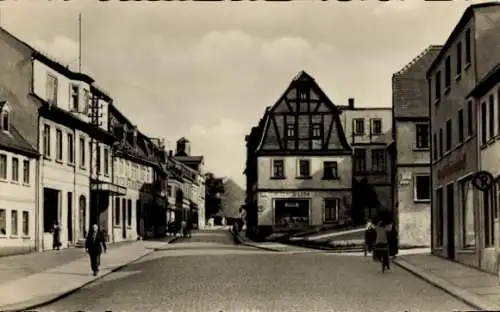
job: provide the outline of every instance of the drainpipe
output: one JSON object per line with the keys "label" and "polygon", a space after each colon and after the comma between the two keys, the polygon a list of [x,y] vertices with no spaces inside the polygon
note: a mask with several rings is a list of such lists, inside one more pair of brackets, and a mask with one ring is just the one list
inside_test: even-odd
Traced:
{"label": "drainpipe", "polygon": [[[41,182],[43,178],[43,173],[41,172],[43,167],[41,163],[43,160],[43,153],[40,153],[37,158],[35,164],[35,215],[34,213],[35,221],[35,250],[39,252],[43,249],[41,246],[43,242],[41,238],[43,234],[40,231],[40,220],[43,220],[43,215],[40,219],[40,205],[41,203],[40,188],[42,184]],[[37,118],[37,151],[41,152],[40,151],[40,139],[39,135],[41,131],[40,130],[40,114],[38,111]]]}
{"label": "drainpipe", "polygon": [[[71,207],[72,211],[71,218],[72,225],[71,227],[72,235],[72,239],[71,243],[74,243],[76,234],[75,231],[75,215],[74,211],[75,211],[76,202],[75,198],[78,198],[78,195],[76,193],[76,186],[77,166],[75,149],[76,143],[75,145],[76,139],[76,130],[77,129],[73,128],[73,151],[72,149],[73,157],[73,172],[74,177],[73,182],[73,194],[71,199],[72,201]],[[69,209],[68,212],[69,214]]]}
{"label": "drainpipe", "polygon": [[[430,192],[430,221],[431,227],[430,225],[431,241],[431,253],[433,253],[435,248],[434,239],[435,233],[436,235],[434,220],[434,211],[433,207],[437,207],[437,205],[434,205],[434,191],[435,191],[433,179],[433,163],[434,157],[433,159],[434,151],[433,153],[434,148],[438,148],[433,146],[434,144],[433,137],[434,137],[433,133],[432,120],[432,98],[431,89],[432,91],[431,81],[428,76],[426,77],[428,88],[428,100],[429,120],[428,125],[429,123],[430,143],[431,151],[429,156],[430,172],[429,171],[431,189]],[[398,211],[399,213],[399,206]],[[443,222],[443,220],[440,221]],[[443,235],[443,233],[440,234]]]}

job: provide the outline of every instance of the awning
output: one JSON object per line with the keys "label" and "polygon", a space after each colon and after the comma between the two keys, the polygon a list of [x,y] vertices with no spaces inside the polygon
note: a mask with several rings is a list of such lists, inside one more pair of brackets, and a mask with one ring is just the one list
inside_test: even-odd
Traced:
{"label": "awning", "polygon": [[91,183],[91,190],[94,191],[99,191],[108,192],[112,194],[113,195],[126,195],[126,188],[122,186],[108,182],[100,181],[95,181]]}

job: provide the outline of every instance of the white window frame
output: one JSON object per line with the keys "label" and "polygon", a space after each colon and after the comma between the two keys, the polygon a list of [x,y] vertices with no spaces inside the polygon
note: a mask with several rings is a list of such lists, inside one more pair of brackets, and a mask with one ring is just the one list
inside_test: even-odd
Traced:
{"label": "white window frame", "polygon": [[[67,163],[73,165],[75,162],[75,139],[73,133],[69,133],[69,131],[66,136],[67,142],[66,141],[67,157]],[[71,146],[71,150],[70,147],[70,145]],[[70,144],[71,141],[71,145]]]}
{"label": "white window frame", "polygon": [[[2,109],[0,112],[0,130],[7,132],[9,132],[11,127],[11,124],[12,112],[9,105],[8,106],[8,102],[5,102],[3,105]],[[4,123],[5,119],[6,116],[6,123]]]}
{"label": "white window frame", "polygon": [[3,153],[0,153],[0,158],[5,159],[4,167],[5,173],[5,175],[4,176],[2,172],[0,172],[0,180],[6,181],[8,178],[8,155]]}
{"label": "white window frame", "polygon": [[[20,172],[19,168],[20,166],[20,162],[18,157],[11,157],[11,182],[19,183],[20,179],[19,172]],[[15,164],[16,163],[18,164]]]}
{"label": "white window frame", "polygon": [[[325,223],[330,222],[338,222],[340,219],[340,198],[336,197],[329,197],[327,198],[323,198],[323,219]],[[335,201],[336,206],[335,209],[335,218],[333,219],[327,219],[327,209],[326,205],[327,201],[331,201],[329,200]]]}
{"label": "white window frame", "polygon": [[[283,158],[279,158],[281,159],[271,159],[271,177],[274,178],[285,178],[286,176],[285,159]],[[275,173],[275,161],[282,161],[283,165],[283,175],[281,176],[277,176],[273,173]]]}
{"label": "white window frame", "polygon": [[[371,118],[370,121],[370,127],[371,135],[377,136],[382,135],[382,118]],[[376,122],[380,122],[380,132],[375,132],[375,124]]]}
{"label": "white window frame", "polygon": [[[300,158],[298,160],[297,158],[296,171],[296,177],[301,178],[307,178],[311,177],[311,163],[310,159]],[[301,161],[306,161],[308,164],[308,175],[301,175],[300,169],[300,165]]]}
{"label": "white window frame", "polygon": [[[58,101],[58,77],[55,75],[51,73],[47,73],[46,88],[46,98],[48,103],[52,105],[56,105],[57,107]],[[49,85],[51,80],[55,83],[54,84],[53,86]]]}
{"label": "white window frame", "polygon": [[[421,203],[426,203],[430,202],[430,196],[431,198],[430,191],[431,186],[430,175],[428,174],[413,174],[413,196],[414,202]],[[417,183],[417,179],[420,177],[428,177],[429,179],[429,198],[427,199],[420,199],[417,197],[418,191],[417,193],[417,188],[418,184]]]}
{"label": "white window frame", "polygon": [[[354,118],[353,121],[353,132],[354,136],[364,136],[366,132],[365,122],[364,118]],[[357,132],[357,122],[360,121],[361,121],[363,126],[362,127],[362,131]]]}
{"label": "white window frame", "polygon": [[[70,83],[69,90],[71,107],[71,111],[78,112],[82,111],[81,110],[80,105],[81,100],[80,99],[80,86],[77,84],[72,83],[71,85]],[[76,95],[76,101],[75,103],[74,98]]]}
{"label": "white window frame", "polygon": [[[56,128],[55,134],[56,146],[56,152],[55,150],[56,156],[56,161],[61,162],[63,161],[64,149],[64,131],[61,129],[57,127]],[[58,138],[58,134],[61,133],[60,140]]]}

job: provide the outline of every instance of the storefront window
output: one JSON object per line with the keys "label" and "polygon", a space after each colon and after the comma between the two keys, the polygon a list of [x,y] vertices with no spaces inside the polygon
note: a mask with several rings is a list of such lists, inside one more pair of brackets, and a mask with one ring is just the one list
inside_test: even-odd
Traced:
{"label": "storefront window", "polygon": [[460,182],[461,192],[461,206],[462,228],[462,248],[466,249],[475,247],[476,243],[474,212],[473,194],[473,188],[471,184],[471,179]]}

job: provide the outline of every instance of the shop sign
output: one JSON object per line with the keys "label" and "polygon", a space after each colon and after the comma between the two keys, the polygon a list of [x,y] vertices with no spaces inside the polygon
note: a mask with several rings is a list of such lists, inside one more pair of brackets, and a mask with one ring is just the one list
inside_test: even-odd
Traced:
{"label": "shop sign", "polygon": [[299,191],[290,191],[288,192],[277,192],[272,194],[274,198],[308,198],[312,197],[312,193],[311,192]]}
{"label": "shop sign", "polygon": [[484,171],[480,171],[476,173],[475,173],[472,178],[472,185],[477,189],[481,191],[486,191],[492,186],[493,182],[493,176],[490,172]]}
{"label": "shop sign", "polygon": [[439,170],[438,171],[438,179],[442,180],[447,178],[449,176],[466,168],[466,155],[462,153],[462,156],[456,161],[450,164],[445,165],[444,167]]}
{"label": "shop sign", "polygon": [[412,177],[412,173],[410,172],[403,172],[405,173],[401,173],[400,185],[409,185],[411,182]]}

